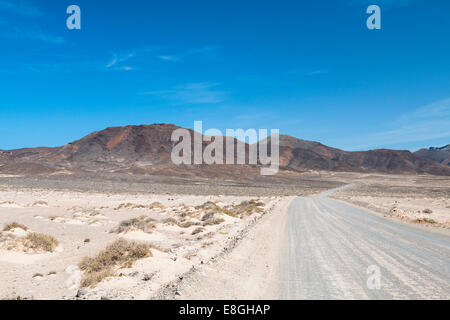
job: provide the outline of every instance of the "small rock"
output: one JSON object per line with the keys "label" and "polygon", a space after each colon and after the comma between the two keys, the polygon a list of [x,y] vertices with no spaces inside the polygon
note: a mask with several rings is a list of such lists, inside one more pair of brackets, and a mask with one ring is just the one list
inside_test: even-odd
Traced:
{"label": "small rock", "polygon": [[76,297],[78,298],[82,296],[87,294],[87,291],[83,289],[79,289],[77,292]]}

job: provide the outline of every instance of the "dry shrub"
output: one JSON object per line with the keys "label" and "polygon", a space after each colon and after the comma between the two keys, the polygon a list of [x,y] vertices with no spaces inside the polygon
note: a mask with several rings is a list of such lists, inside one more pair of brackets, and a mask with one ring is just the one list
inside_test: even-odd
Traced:
{"label": "dry shrub", "polygon": [[174,225],[178,225],[178,221],[175,218],[171,217],[169,218],[167,218],[163,220],[164,225],[165,224]]}
{"label": "dry shrub", "polygon": [[107,277],[115,275],[114,270],[116,268],[128,268],[132,266],[135,261],[147,257],[152,256],[149,246],[145,244],[141,244],[133,241],[128,241],[124,239],[119,239],[112,243],[94,257],[85,257],[79,264],[80,269],[84,271],[81,286],[84,287],[93,287]]}
{"label": "dry shrub", "polygon": [[243,201],[238,205],[228,206],[224,208],[227,209],[235,216],[239,216],[241,217],[251,215],[255,213],[260,213],[264,212],[263,205],[264,207],[264,203],[257,200],[252,200],[248,201]]}
{"label": "dry shrub", "polygon": [[416,219],[415,222],[420,223],[436,224],[438,223],[434,220],[429,218],[424,218],[422,219]]}
{"label": "dry shrub", "polygon": [[[195,207],[197,210],[201,210],[207,214],[221,213],[233,217],[241,217],[250,215],[256,213],[260,213],[265,212],[263,208],[264,204],[263,202],[256,200],[252,200],[248,201],[244,201],[237,205],[230,205],[223,207],[218,206],[216,203],[209,201],[199,206]],[[201,219],[204,221],[205,216]]]}
{"label": "dry shrub", "polygon": [[11,231],[11,230],[16,228],[20,228],[26,231],[29,229],[24,225],[16,222],[11,222],[13,223],[8,224],[4,227],[3,231]]}
{"label": "dry shrub", "polygon": [[23,243],[24,247],[35,250],[36,251],[41,251],[52,252],[55,250],[59,243],[55,238],[49,235],[36,233],[31,233],[24,239]]}
{"label": "dry shrub", "polygon": [[48,206],[48,203],[45,201],[40,200],[35,202],[31,205],[34,206]]}
{"label": "dry shrub", "polygon": [[170,217],[172,218],[167,218],[163,220],[163,223],[171,225],[175,225],[181,228],[188,228],[192,226],[200,226],[201,224],[200,222],[190,221],[178,221],[174,218]]}
{"label": "dry shrub", "polygon": [[150,209],[162,209],[162,210],[166,208],[164,205],[159,202],[154,202],[147,207]]}
{"label": "dry shrub", "polygon": [[228,209],[228,207],[225,207],[223,208],[219,206],[215,203],[210,201],[208,201],[203,204],[195,207],[195,209],[202,211],[206,213],[210,213],[214,212],[217,213],[221,213],[226,214],[231,216],[235,216],[233,212]]}
{"label": "dry shrub", "polygon": [[195,209],[200,210],[206,211],[217,210],[219,208],[220,208],[217,204],[211,201],[207,201],[201,205],[196,206]]}
{"label": "dry shrub", "polygon": [[426,214],[430,214],[434,212],[430,209],[424,209],[422,212]]}
{"label": "dry shrub", "polygon": [[203,222],[202,225],[204,226],[217,225],[223,223],[225,220],[221,218],[212,218],[210,219],[209,219]]}
{"label": "dry shrub", "polygon": [[116,208],[113,210],[126,209],[151,209],[149,210],[156,209],[165,209],[166,207],[162,204],[158,202],[153,202],[152,204],[148,205],[139,204],[129,203],[125,203],[121,204]]}
{"label": "dry shrub", "polygon": [[178,223],[177,225],[182,228],[188,228],[192,226],[197,226],[202,225],[198,222],[190,221],[185,221],[187,222]]}
{"label": "dry shrub", "polygon": [[193,229],[192,235],[195,235],[204,231],[205,229],[201,227],[196,228],[194,231]]}
{"label": "dry shrub", "polygon": [[119,225],[116,229],[112,230],[111,232],[115,233],[119,233],[126,232],[130,230],[135,229],[141,230],[147,233],[151,233],[152,231],[156,226],[155,220],[146,216],[141,216],[139,217],[121,221]]}

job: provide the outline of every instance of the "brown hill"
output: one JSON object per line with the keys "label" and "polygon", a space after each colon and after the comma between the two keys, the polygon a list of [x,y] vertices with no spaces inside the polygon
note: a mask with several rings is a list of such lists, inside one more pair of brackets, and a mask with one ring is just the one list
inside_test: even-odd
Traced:
{"label": "brown hill", "polygon": [[450,166],[450,144],[447,145],[443,147],[431,147],[427,149],[421,149],[415,152],[414,154],[423,158],[431,159],[432,160],[442,163],[442,164]]}
{"label": "brown hill", "polygon": [[334,148],[329,147],[317,142],[307,141],[284,135],[280,135],[280,164],[282,168],[295,171],[312,170],[342,171],[355,172],[380,172],[400,174],[420,174],[425,173],[439,175],[450,175],[450,169],[432,160],[422,158],[406,150],[396,150],[382,149],[366,151],[349,152]]}
{"label": "brown hill", "polygon": [[[113,127],[90,134],[81,139],[58,148],[35,148],[0,151],[0,173],[21,174],[46,174],[62,170],[106,172],[123,172],[137,174],[168,175],[172,176],[245,179],[259,176],[258,166],[240,165],[187,165],[177,166],[172,163],[170,157],[172,149],[176,143],[171,141],[172,132],[179,127],[169,124]],[[450,168],[431,160],[422,158],[408,151],[386,150],[388,149],[356,152],[349,152],[329,147],[317,142],[302,140],[288,136],[280,135],[280,169],[294,173],[311,170],[362,172],[409,173],[425,173],[439,175],[450,175]],[[243,144],[247,151],[249,146],[232,138],[226,138],[233,140],[233,145]],[[193,131],[189,130],[192,138]],[[204,142],[203,147],[209,143]]]}

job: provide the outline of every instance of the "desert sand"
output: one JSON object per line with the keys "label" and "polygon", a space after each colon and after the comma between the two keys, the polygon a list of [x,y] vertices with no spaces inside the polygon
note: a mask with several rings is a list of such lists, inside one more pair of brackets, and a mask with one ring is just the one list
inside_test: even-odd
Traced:
{"label": "desert sand", "polygon": [[[345,185],[332,195],[335,199],[368,209],[374,214],[416,225],[421,228],[432,228],[448,232],[450,216],[450,181],[445,177],[434,176],[309,172],[296,184],[275,184],[270,186],[244,185],[228,182],[219,184],[201,180],[195,182],[181,181],[137,181],[124,176],[123,180],[91,179],[83,180],[77,177],[3,178],[0,182],[0,299],[275,299],[281,296],[280,277],[286,241],[286,227],[289,205],[298,196],[313,195]],[[119,251],[130,247],[138,249],[132,251]]]}
{"label": "desert sand", "polygon": [[[148,299],[160,295],[165,286],[197,267],[209,264],[233,248],[246,230],[263,216],[280,214],[280,208],[286,205],[286,197],[212,196],[124,194],[113,194],[59,191],[39,189],[12,189],[0,191],[0,229],[13,222],[23,225],[28,231],[17,228],[2,232],[0,247],[0,298],[43,299]],[[84,273],[77,268],[83,257],[93,257],[118,238],[148,244],[151,248],[151,256],[136,261],[131,267],[114,269],[114,276],[107,277],[99,283],[80,289],[79,283]],[[13,248],[7,245],[8,241],[24,238],[30,231],[53,236],[59,243],[56,249],[51,252],[24,251],[21,246]],[[221,212],[207,215],[209,205],[215,208],[234,208],[249,207],[254,212],[234,215]],[[119,230],[121,222],[144,218],[151,222],[143,228],[132,225]]]}

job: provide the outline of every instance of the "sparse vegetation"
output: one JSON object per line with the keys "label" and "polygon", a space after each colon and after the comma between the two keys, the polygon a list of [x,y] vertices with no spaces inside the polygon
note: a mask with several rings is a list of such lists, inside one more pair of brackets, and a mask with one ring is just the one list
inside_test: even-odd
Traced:
{"label": "sparse vegetation", "polygon": [[24,230],[27,231],[28,229],[25,225],[15,222],[11,222],[13,223],[8,224],[4,227],[3,231],[10,231],[16,228],[19,228]]}
{"label": "sparse vegetation", "polygon": [[251,215],[255,213],[260,213],[264,212],[264,203],[260,201],[256,200],[251,200],[249,201],[244,201],[237,205],[230,205],[223,207],[218,206],[216,203],[209,201],[199,206],[196,206],[195,209],[200,210],[206,213],[202,218],[202,221],[208,221],[211,215],[213,215],[216,213],[221,213],[233,217],[241,217]]}
{"label": "sparse vegetation", "polygon": [[130,230],[135,229],[141,230],[147,233],[151,233],[154,228],[156,227],[156,223],[155,220],[146,216],[141,216],[139,217],[121,221],[119,225],[116,229],[115,229],[110,232],[119,233],[126,232]]}
{"label": "sparse vegetation", "polygon": [[172,217],[168,218],[167,218],[163,220],[164,225],[165,224],[174,225],[178,225],[178,223],[176,219]]}
{"label": "sparse vegetation", "polygon": [[162,209],[162,210],[166,208],[166,206],[165,206],[159,202],[154,202],[148,206],[148,209]]}
{"label": "sparse vegetation", "polygon": [[181,222],[177,224],[179,227],[184,228],[188,228],[192,226],[198,226],[202,224],[199,222],[189,221],[185,221],[187,222]]}
{"label": "sparse vegetation", "polygon": [[128,268],[132,266],[135,261],[147,257],[152,256],[149,246],[144,244],[140,244],[136,242],[131,242],[123,239],[119,239],[109,245],[97,255],[93,257],[85,257],[79,264],[80,269],[84,272],[81,284],[82,287],[93,287],[107,277],[115,275],[114,269],[119,268]]}
{"label": "sparse vegetation", "polygon": [[48,206],[48,203],[45,201],[40,200],[35,202],[31,205],[34,206]]}
{"label": "sparse vegetation", "polygon": [[25,248],[32,249],[36,251],[41,251],[52,252],[55,250],[59,243],[55,238],[49,235],[36,233],[31,233],[24,239],[23,244]]}
{"label": "sparse vegetation", "polygon": [[213,218],[208,219],[202,223],[203,226],[207,226],[220,224],[224,222],[225,220],[221,218],[211,217]]}
{"label": "sparse vegetation", "polygon": [[421,219],[416,219],[415,221],[419,223],[437,224],[438,223],[434,220],[429,218],[425,218]]}
{"label": "sparse vegetation", "polygon": [[422,212],[426,214],[430,214],[434,212],[430,209],[424,209]]}
{"label": "sparse vegetation", "polygon": [[232,212],[235,216],[247,216],[251,215],[255,213],[261,213],[265,210],[261,207],[264,207],[264,203],[260,201],[256,200],[251,200],[249,201],[244,201],[237,205],[226,207],[225,208]]}
{"label": "sparse vegetation", "polygon": [[129,203],[123,203],[121,204],[113,210],[128,209],[147,209],[151,210],[156,209],[162,209],[162,210],[166,208],[164,205],[159,202],[153,202],[152,204],[148,205],[139,204]]}
{"label": "sparse vegetation", "polygon": [[200,233],[204,231],[205,229],[201,227],[197,227],[199,228],[194,229],[192,233],[192,235],[195,235]]}

